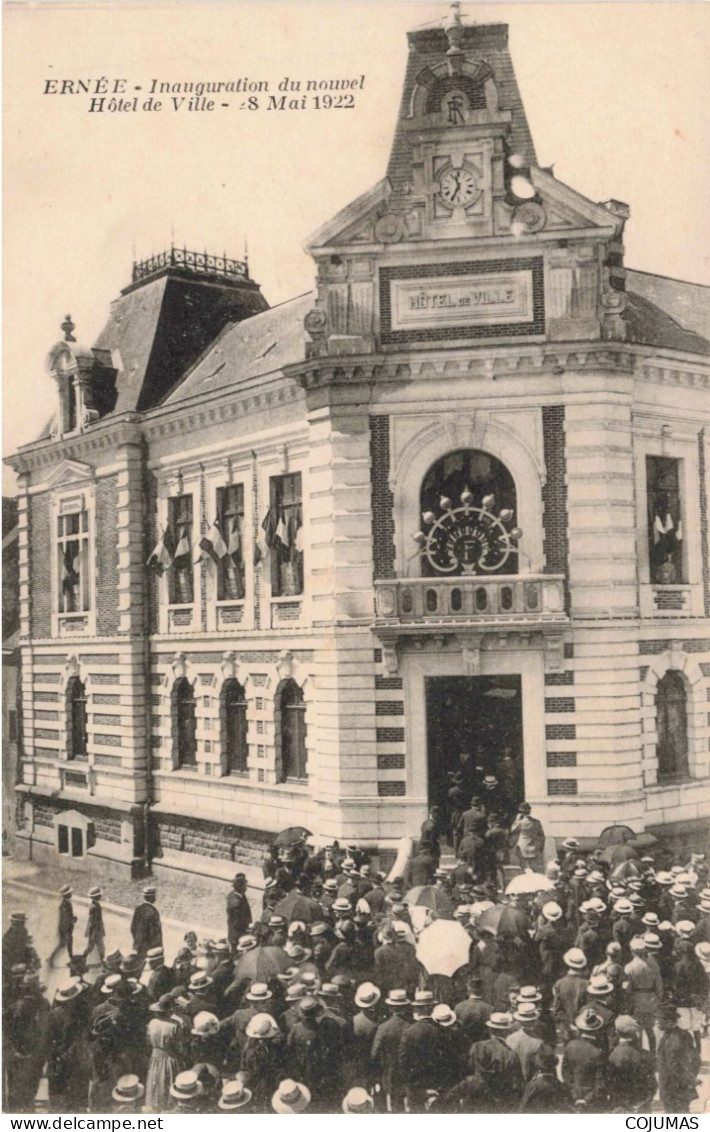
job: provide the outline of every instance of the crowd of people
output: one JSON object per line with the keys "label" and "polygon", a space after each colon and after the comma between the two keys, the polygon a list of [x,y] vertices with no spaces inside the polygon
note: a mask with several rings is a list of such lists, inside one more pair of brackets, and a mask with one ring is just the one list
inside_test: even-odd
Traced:
{"label": "crowd of people", "polygon": [[[175,955],[166,956],[155,888],[148,884],[131,922],[132,952],[106,951],[100,888],[94,888],[81,948],[75,948],[76,919],[69,885],[61,890],[57,945],[47,961],[69,965],[49,1003],[24,912],[15,912],[3,938],[5,1110],[10,1112],[103,1113],[335,1113],[407,1112],[488,1113],[648,1112],[658,1102],[664,1112],[685,1113],[696,1096],[702,1039],[708,1028],[710,977],[710,877],[702,855],[648,856],[628,837],[591,850],[568,837],[550,861],[542,827],[525,802],[506,829],[484,797],[476,796],[445,822],[455,846],[455,865],[440,868],[441,816],[434,808],[424,825],[406,877],[386,878],[356,846],[310,849],[303,838],[272,847],[264,863],[263,906],[252,907],[244,873],[237,874],[227,899],[225,938],[200,941],[190,932]],[[462,963],[448,954],[463,943]]]}

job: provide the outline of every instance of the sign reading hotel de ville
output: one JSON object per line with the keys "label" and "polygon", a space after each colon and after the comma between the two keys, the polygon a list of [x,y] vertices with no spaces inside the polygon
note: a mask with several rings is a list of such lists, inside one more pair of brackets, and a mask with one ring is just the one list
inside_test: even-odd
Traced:
{"label": "sign reading hotel de ville", "polygon": [[522,260],[503,260],[487,262],[384,268],[380,270],[380,307],[383,342],[412,342],[443,338],[536,335],[544,333],[544,302],[542,260],[537,258]]}

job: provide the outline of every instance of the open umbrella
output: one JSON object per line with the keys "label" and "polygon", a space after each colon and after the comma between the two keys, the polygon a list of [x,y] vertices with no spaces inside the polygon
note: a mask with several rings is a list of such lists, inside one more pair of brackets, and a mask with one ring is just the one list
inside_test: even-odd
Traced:
{"label": "open umbrella", "polygon": [[604,829],[599,836],[597,847],[605,850],[608,846],[617,845],[621,845],[633,840],[636,836],[635,832],[629,827],[622,825],[613,825]]}
{"label": "open umbrella", "polygon": [[408,891],[402,900],[411,907],[423,907],[434,911],[438,918],[453,919],[453,904],[447,893],[433,885],[426,885],[422,886],[416,886]]}
{"label": "open umbrella", "polygon": [[497,904],[482,913],[477,922],[477,929],[486,928],[493,932],[496,937],[514,939],[522,936],[528,930],[528,919],[520,909],[502,904]]}
{"label": "open umbrella", "polygon": [[235,965],[235,981],[243,978],[247,978],[253,981],[267,983],[279,974],[284,972],[292,964],[292,960],[283,948],[275,946],[261,946],[248,951],[242,955]]}
{"label": "open umbrella", "polygon": [[617,844],[611,844],[604,848],[601,854],[601,859],[605,862],[615,867],[627,861],[639,858],[638,854],[634,848],[628,843],[621,843]]}
{"label": "open umbrella", "polygon": [[636,860],[630,858],[621,862],[614,867],[611,873],[611,880],[624,880],[630,877],[639,877],[641,874],[641,868]]}
{"label": "open umbrella", "polygon": [[544,891],[551,891],[556,887],[555,882],[548,877],[530,870],[528,870],[513,878],[506,887],[505,892],[507,895],[518,894],[532,894]]}
{"label": "open umbrella", "polygon": [[417,942],[416,953],[417,958],[428,974],[451,977],[468,962],[470,949],[472,942],[471,938],[458,921],[436,920],[422,931]]}
{"label": "open umbrella", "polygon": [[658,844],[658,839],[652,834],[644,832],[636,835],[629,842],[630,845],[636,849],[644,850],[645,849],[651,848]]}
{"label": "open umbrella", "polygon": [[280,848],[287,848],[311,836],[311,832],[304,827],[294,826],[296,827],[289,827],[278,833],[274,840],[273,844]]}
{"label": "open umbrella", "polygon": [[322,911],[316,911],[318,905],[314,900],[297,891],[292,891],[278,901],[274,908],[274,913],[285,917],[289,923],[299,921],[309,924],[322,917]]}

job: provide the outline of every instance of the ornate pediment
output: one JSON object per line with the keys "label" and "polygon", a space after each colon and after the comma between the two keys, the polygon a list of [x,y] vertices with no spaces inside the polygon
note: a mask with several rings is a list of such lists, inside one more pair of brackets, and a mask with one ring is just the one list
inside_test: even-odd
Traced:
{"label": "ornate pediment", "polygon": [[95,468],[91,465],[73,460],[65,460],[54,469],[47,478],[47,483],[50,489],[56,489],[74,486],[85,486],[93,480],[95,475]]}

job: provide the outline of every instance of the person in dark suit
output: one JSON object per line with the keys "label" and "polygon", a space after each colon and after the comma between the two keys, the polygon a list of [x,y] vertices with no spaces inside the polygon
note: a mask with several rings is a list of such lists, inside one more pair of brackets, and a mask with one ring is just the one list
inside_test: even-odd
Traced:
{"label": "person in dark suit", "polygon": [[169,993],[175,984],[173,970],[165,965],[164,951],[161,946],[150,950],[147,954],[147,965],[150,973],[148,977],[147,988],[148,997],[151,1003],[156,1002],[164,995]]}
{"label": "person in dark suit", "polygon": [[641,1028],[633,1018],[627,1015],[621,1015],[615,1021],[614,1026],[618,1041],[608,1060],[607,1075],[611,1110],[615,1112],[649,1112],[656,1089],[653,1055],[640,1048]]}
{"label": "person in dark suit", "polygon": [[135,952],[140,959],[144,959],[148,951],[154,948],[163,946],[162,931],[160,916],[155,904],[156,896],[155,886],[149,885],[143,889],[143,903],[137,906],[134,912],[131,924],[131,931],[133,939]]}
{"label": "person in dark suit", "polygon": [[73,957],[73,937],[74,927],[78,918],[74,915],[72,901],[73,890],[68,884],[60,888],[60,902],[58,916],[58,942],[48,959],[48,966],[52,967],[54,959],[62,950],[66,949],[70,961]]}
{"label": "person in dark suit", "polygon": [[520,1061],[517,1055],[505,1042],[512,1029],[513,1021],[509,1013],[493,1012],[486,1025],[490,1036],[484,1041],[478,1042],[472,1046],[470,1053],[470,1066],[474,1071],[478,1071],[490,1088],[494,1096],[494,1103],[490,1111],[497,1113],[516,1112],[523,1092],[523,1079]]}
{"label": "person in dark suit", "polygon": [[232,891],[228,894],[226,903],[227,919],[227,938],[230,946],[234,952],[240,937],[246,933],[252,919],[250,905],[246,896],[247,882],[245,874],[240,872],[235,875],[232,884]]}
{"label": "person in dark suit", "polygon": [[396,1113],[404,1113],[404,1100],[405,1090],[400,1069],[400,1046],[404,1034],[412,1024],[410,1013],[411,1002],[405,989],[393,989],[384,1001],[390,1011],[390,1017],[378,1026],[373,1042],[372,1051],[373,1072],[380,1083],[385,1103],[389,1112]]}
{"label": "person in dark suit", "polygon": [[533,1056],[533,1074],[524,1091],[519,1110],[522,1113],[545,1114],[564,1114],[573,1112],[574,1108],[568,1088],[557,1077],[557,1058],[555,1053],[550,1047],[543,1045]]}
{"label": "person in dark suit", "polygon": [[385,995],[394,989],[403,988],[413,994],[419,980],[419,967],[416,957],[415,948],[392,927],[385,927],[380,934],[383,944],[374,951],[374,982]]}
{"label": "person in dark suit", "polygon": [[413,1007],[413,1023],[402,1035],[399,1059],[399,1073],[405,1088],[408,1112],[421,1113],[425,1111],[427,1090],[437,1090],[443,1081],[442,1069],[450,1051],[450,1042],[444,1031],[431,1017],[435,1003],[432,991],[416,991]]}
{"label": "person in dark suit", "polygon": [[561,1068],[561,1076],[564,1083],[568,1086],[576,1108],[589,1112],[601,1112],[607,1109],[607,1090],[605,1057],[597,1041],[597,1034],[603,1029],[603,1020],[592,1007],[585,1007],[574,1021],[577,1036],[567,1043],[564,1050]]}
{"label": "person in dark suit", "polygon": [[99,887],[94,887],[88,892],[91,900],[85,932],[86,938],[86,947],[83,953],[83,958],[86,959],[94,949],[98,952],[100,959],[103,963],[105,952],[105,931],[101,906],[102,892]]}
{"label": "person in dark suit", "polygon": [[467,985],[469,997],[455,1006],[455,1012],[464,1033],[470,1046],[479,1041],[486,1041],[489,1036],[487,1023],[493,1011],[492,1005],[485,1001],[482,995],[484,980],[480,975],[474,974],[467,979]]}
{"label": "person in dark suit", "polygon": [[670,1004],[664,1004],[658,1009],[657,1022],[662,1034],[657,1050],[657,1061],[659,1092],[661,1103],[666,1113],[680,1114],[688,1113],[690,1103],[697,1096],[696,1077],[700,1067],[700,1056],[695,1047],[692,1035],[678,1027],[678,1009]]}

